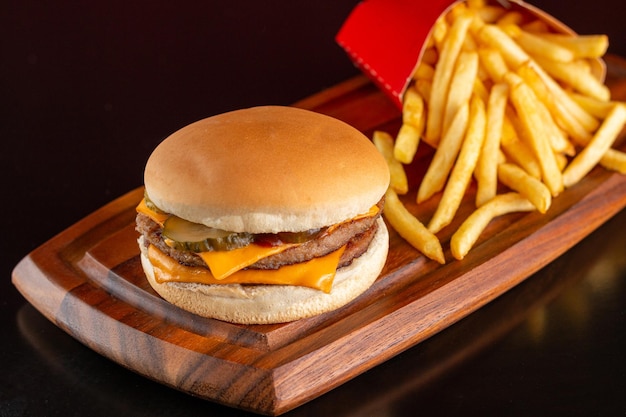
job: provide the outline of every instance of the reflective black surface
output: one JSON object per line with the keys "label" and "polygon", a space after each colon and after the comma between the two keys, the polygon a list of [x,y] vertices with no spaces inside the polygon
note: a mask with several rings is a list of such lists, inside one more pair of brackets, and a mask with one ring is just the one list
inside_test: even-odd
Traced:
{"label": "reflective black surface", "polygon": [[[0,416],[140,416],[243,415],[247,413],[199,400],[147,380],[94,353],[64,333],[32,308],[10,283],[11,269],[24,255],[95,209],[141,184],[144,163],[152,148],[169,133],[196,119],[232,109],[261,104],[289,104],[358,73],[332,38],[356,1],[314,2],[295,1],[163,2],[41,2],[26,0],[4,2],[0,9],[0,161],[2,169],[0,208],[2,216],[0,303]],[[623,415],[626,411],[622,388],[626,382],[626,334],[626,210],[622,212],[586,239],[513,290],[447,330],[323,396],[289,413],[295,416],[323,415],[354,416],[469,415]],[[575,2],[534,1],[582,33],[609,33],[612,52],[626,57],[626,41],[621,27],[624,6],[616,0]]]}

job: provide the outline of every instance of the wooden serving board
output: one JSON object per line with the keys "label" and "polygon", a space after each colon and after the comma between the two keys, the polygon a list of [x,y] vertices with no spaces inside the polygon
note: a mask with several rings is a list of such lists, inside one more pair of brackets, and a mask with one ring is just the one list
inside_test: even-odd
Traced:
{"label": "wooden serving board", "polygon": [[[162,300],[147,284],[140,265],[134,227],[135,207],[142,196],[141,188],[116,199],[48,241],[23,259],[13,271],[13,282],[26,299],[48,319],[93,350],[146,377],[198,397],[262,414],[278,415],[311,400],[431,336],[483,306],[559,256],[626,206],[626,176],[595,168],[583,181],[556,198],[547,214],[525,213],[507,215],[493,221],[464,261],[455,261],[448,250],[451,233],[474,207],[471,189],[453,224],[439,234],[446,251],[447,264],[441,265],[422,256],[390,229],[390,251],[385,268],[371,289],[343,309],[287,324],[244,326],[199,317],[181,310]],[[295,104],[340,118],[370,135],[375,128],[395,133],[400,125],[400,114],[390,101],[366,79],[359,76]],[[437,198],[417,207],[415,203],[415,186],[422,176],[432,152],[425,144],[418,153],[417,160],[408,169],[413,191],[404,198],[408,208],[425,222],[433,214]],[[626,98],[626,65],[621,59],[609,58],[607,82],[618,100]]]}

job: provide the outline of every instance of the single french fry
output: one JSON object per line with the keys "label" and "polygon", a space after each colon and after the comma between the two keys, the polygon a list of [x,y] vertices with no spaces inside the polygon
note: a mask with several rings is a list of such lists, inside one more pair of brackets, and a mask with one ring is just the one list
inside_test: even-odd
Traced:
{"label": "single french fry", "polygon": [[518,25],[522,23],[524,19],[522,14],[518,11],[507,11],[501,18],[497,20],[497,24],[501,26],[512,24]]}
{"label": "single french fry", "polygon": [[563,179],[565,187],[570,187],[577,183],[583,177],[598,163],[610,148],[616,138],[622,130],[626,122],[626,105],[620,104],[616,104],[586,147],[579,152],[565,169],[563,173]]}
{"label": "single french fry", "polygon": [[393,151],[394,159],[402,163],[407,164],[411,163],[417,150],[420,139],[420,134],[417,128],[411,124],[403,123],[400,128],[396,137]]}
{"label": "single french fry", "polygon": [[513,192],[502,194],[495,197],[487,203],[477,209],[467,217],[456,232],[452,236],[450,244],[452,254],[455,259],[462,260],[474,245],[480,235],[494,218],[508,213],[515,212],[531,211],[536,210],[534,206],[529,200],[517,193]]}
{"label": "single french fry", "polygon": [[438,143],[441,136],[445,103],[447,97],[450,82],[454,69],[454,65],[459,54],[466,34],[473,17],[469,15],[461,15],[453,23],[444,41],[439,59],[435,68],[432,84],[432,88],[429,101],[429,110],[427,114],[427,120],[425,136],[433,143]]}
{"label": "single french fry", "polygon": [[526,32],[516,25],[510,25],[503,28],[528,54],[534,57],[541,57],[560,62],[572,62],[575,57],[574,53],[570,50],[546,38],[542,37]]}
{"label": "single french fry", "polygon": [[441,264],[445,264],[445,259],[440,241],[436,236],[432,233],[413,215],[407,210],[400,200],[396,192],[391,189],[388,189],[385,196],[385,209],[383,214],[394,230],[396,230],[401,237],[427,257],[436,261]]}
{"label": "single french fry", "polygon": [[558,62],[540,57],[535,55],[534,59],[546,72],[556,79],[561,81],[580,93],[593,97],[599,100],[606,101],[610,100],[610,92],[608,88],[590,72],[584,68],[576,64],[576,62],[568,63]]}
{"label": "single french fry", "polygon": [[504,77],[510,87],[510,98],[522,124],[527,133],[528,139],[541,168],[543,182],[548,186],[552,195],[557,196],[563,189],[563,179],[550,144],[546,137],[546,133],[542,128],[542,118],[539,112],[536,111],[535,106],[538,100],[532,90],[524,83],[520,77],[513,73],[509,73]]}
{"label": "single french fry", "polygon": [[458,57],[451,80],[445,107],[442,129],[442,135],[445,135],[448,128],[453,118],[461,107],[468,102],[471,96],[478,69],[478,54],[475,52],[461,52]]}
{"label": "single french fry", "polygon": [[421,79],[432,80],[433,76],[434,76],[434,68],[433,66],[429,64],[424,62],[420,62],[415,70],[413,75],[413,79]]}
{"label": "single french fry", "polygon": [[390,173],[390,187],[400,194],[406,194],[408,191],[408,180],[404,168],[400,162],[395,159],[394,154],[394,147],[393,138],[388,133],[381,131],[374,131],[372,141],[376,147],[386,160]]}
{"label": "single french fry", "polygon": [[451,172],[450,177],[444,189],[442,197],[433,216],[429,222],[428,229],[436,233],[451,222],[456,213],[471,179],[474,170],[485,138],[486,124],[486,114],[484,102],[478,97],[474,95],[471,99],[470,104],[470,113],[467,131],[457,160]]}
{"label": "single french fry", "polygon": [[394,155],[395,159],[405,164],[411,163],[416,152],[424,129],[425,121],[425,105],[423,97],[417,91],[414,86],[410,86],[405,93],[402,112],[403,118],[403,123],[397,135],[394,146]]}
{"label": "single french fry", "polygon": [[608,36],[603,34],[599,35],[579,35],[573,36],[565,34],[547,33],[543,33],[538,35],[569,50],[574,54],[575,58],[601,58],[607,51],[609,44]]}
{"label": "single french fry", "polygon": [[477,182],[476,205],[478,207],[484,204],[496,195],[498,178],[497,171],[498,157],[505,113],[508,96],[508,84],[500,83],[493,86],[490,93],[487,105],[486,123],[488,127],[475,171],[475,175]]}
{"label": "single french fry", "polygon": [[538,19],[529,22],[521,25],[520,27],[525,31],[529,33],[537,34],[541,34],[545,33],[549,31],[548,25],[543,21]]}
{"label": "single french fry", "polygon": [[426,104],[429,102],[429,99],[431,95],[432,85],[432,81],[430,80],[423,79],[419,79],[415,81],[414,86],[415,89],[423,99]]}
{"label": "single french fry", "polygon": [[[428,105],[432,83],[428,80],[420,79],[414,83],[415,90],[417,91],[424,101],[425,108],[424,113],[424,125],[427,121]],[[425,142],[432,147],[436,148],[438,144],[428,139],[425,135],[425,125],[421,129],[420,142]]]}
{"label": "single french fry", "polygon": [[422,55],[421,61],[430,65],[435,65],[439,58],[439,54],[436,48],[434,47],[430,47],[425,49]]}
{"label": "single french fry", "polygon": [[536,178],[531,176],[518,166],[510,163],[503,163],[498,166],[498,178],[501,182],[512,190],[517,192],[526,198],[536,207],[539,212],[544,213],[549,209],[552,201],[551,193],[544,183]]}
{"label": "single french fry", "polygon": [[422,129],[425,123],[425,104],[423,96],[418,91],[414,85],[411,85],[406,91],[403,98],[402,122],[414,126],[415,128]]}
{"label": "single french fry", "polygon": [[615,149],[609,149],[600,160],[600,163],[604,168],[621,173],[622,174],[626,174],[626,153]]}
{"label": "single french fry", "polygon": [[469,119],[469,103],[467,103],[460,108],[452,122],[446,134],[440,142],[418,189],[417,198],[417,204],[425,201],[444,188],[447,178],[461,147],[466,131]]}
{"label": "single french fry", "polygon": [[615,101],[604,101],[598,100],[592,97],[571,91],[567,92],[571,98],[582,107],[582,108],[595,117],[602,119],[606,118],[611,109],[615,105]]}
{"label": "single french fry", "polygon": [[431,31],[431,36],[433,40],[435,46],[437,50],[441,51],[444,40],[449,30],[449,26],[445,17],[439,17],[435,22]]}

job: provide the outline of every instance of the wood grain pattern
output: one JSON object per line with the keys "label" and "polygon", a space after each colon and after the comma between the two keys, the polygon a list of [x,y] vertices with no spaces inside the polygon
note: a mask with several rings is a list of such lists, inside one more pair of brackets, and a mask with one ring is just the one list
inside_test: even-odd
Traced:
{"label": "wood grain pattern", "polygon": [[[135,189],[91,214],[30,253],[14,269],[13,282],[28,301],[55,324],[92,349],[135,372],[179,390],[226,405],[269,415],[278,415],[311,400],[427,338],[480,308],[559,256],[626,206],[626,177],[597,167],[581,183],[556,198],[547,214],[523,213],[504,216],[493,221],[464,261],[454,261],[447,249],[445,266],[426,259],[390,230],[390,253],[383,273],[367,293],[343,308],[327,314],[287,324],[243,326],[202,318],[183,311],[162,300],[148,285],[140,268],[134,226],[134,209],[144,190]],[[358,77],[294,104],[340,118],[370,135],[375,128],[395,132],[400,122],[398,110],[364,77]],[[608,58],[609,84],[615,98],[626,98],[626,65],[622,59]],[[454,228],[472,209],[473,193],[471,189],[452,225],[438,233],[446,249]],[[426,145],[419,150],[418,161],[408,168],[414,191],[432,153]],[[404,197],[409,209],[425,220],[433,213],[437,198],[416,207],[414,192]]]}

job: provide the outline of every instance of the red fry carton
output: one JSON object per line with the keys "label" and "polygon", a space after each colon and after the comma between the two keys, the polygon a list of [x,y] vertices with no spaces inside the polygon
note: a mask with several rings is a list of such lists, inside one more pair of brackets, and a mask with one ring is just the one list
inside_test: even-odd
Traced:
{"label": "red fry carton", "polygon": [[[425,45],[435,21],[457,3],[462,2],[458,0],[364,0],[353,9],[336,36],[337,43],[343,48],[353,61],[397,106],[401,109],[403,95],[410,81],[423,52]],[[501,0],[496,3],[513,10],[518,10],[544,21],[553,31],[572,35],[576,33],[564,24],[541,10],[521,0]],[[603,62],[597,61],[593,69],[598,78],[603,79],[605,70]]]}

